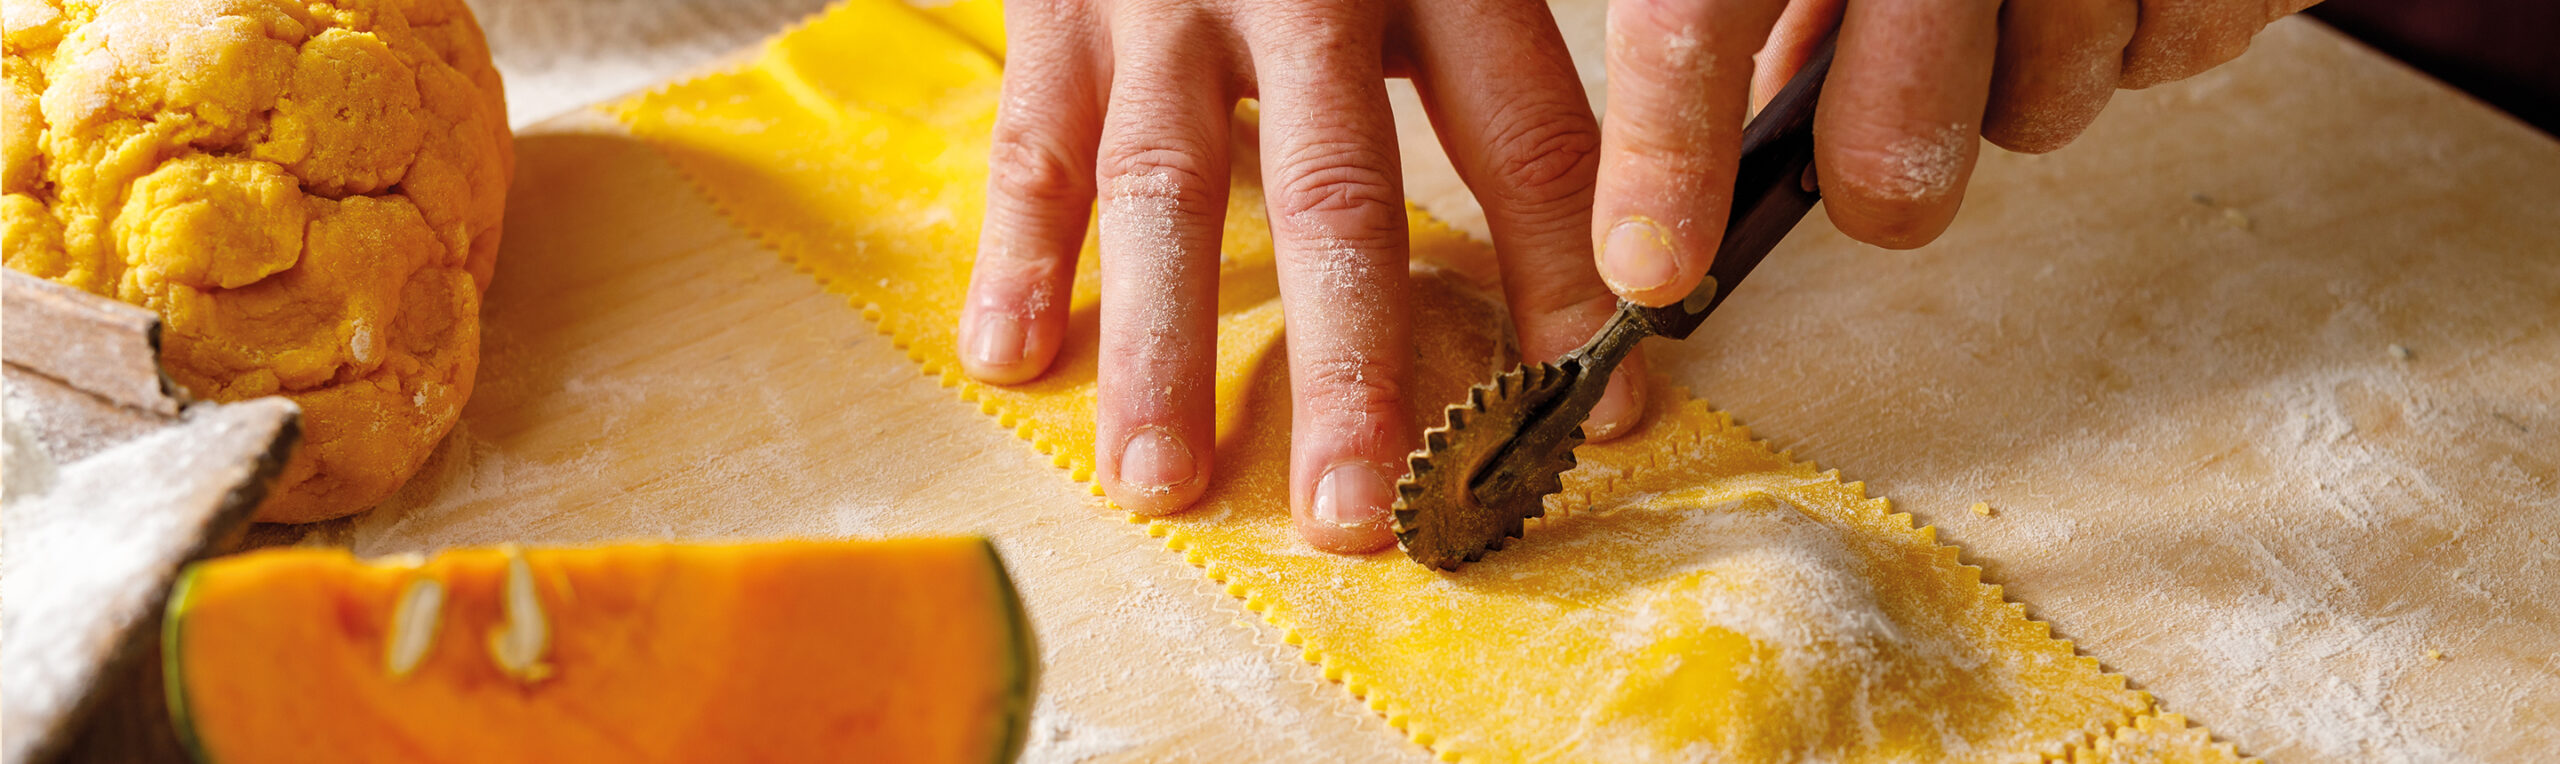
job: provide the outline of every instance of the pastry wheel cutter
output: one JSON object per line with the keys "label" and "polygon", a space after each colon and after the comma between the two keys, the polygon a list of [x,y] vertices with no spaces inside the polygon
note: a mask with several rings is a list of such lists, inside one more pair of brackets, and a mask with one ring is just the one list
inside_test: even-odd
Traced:
{"label": "pastry wheel cutter", "polygon": [[1581,428],[1622,359],[1646,336],[1686,339],[1820,199],[1814,173],[1812,122],[1819,91],[1833,60],[1833,44],[1827,41],[1744,130],[1732,208],[1717,254],[1700,284],[1681,302],[1654,308],[1623,301],[1603,328],[1583,346],[1551,363],[1526,364],[1470,390],[1466,402],[1448,407],[1444,425],[1426,430],[1424,447],[1408,458],[1410,473],[1400,481],[1392,519],[1399,543],[1409,557],[1427,566],[1452,571],[1523,535],[1525,520],[1544,515],[1544,496],[1561,491],[1561,474],[1576,465],[1572,450],[1586,440]]}

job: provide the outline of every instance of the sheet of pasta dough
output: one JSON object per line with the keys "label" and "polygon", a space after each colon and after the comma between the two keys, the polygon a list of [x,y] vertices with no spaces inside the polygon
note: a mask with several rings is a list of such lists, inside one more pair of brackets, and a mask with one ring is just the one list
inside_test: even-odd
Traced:
{"label": "sheet of pasta dough", "polygon": [[[1649,426],[1634,437],[1581,450],[1583,462],[1526,542],[1455,575],[1428,571],[1391,551],[1351,558],[1309,551],[1290,530],[1284,481],[1289,417],[1281,315],[1260,195],[1248,178],[1234,188],[1221,261],[1218,480],[1195,510],[1145,525],[1269,620],[1350,691],[1444,760],[2027,761],[2230,760],[2232,747],[2153,709],[2151,699],[2027,618],[1932,534],[1834,475],[1770,450],[1720,413],[1665,389]],[[987,1],[917,11],[890,0],[853,0],[782,36],[740,69],[670,86],[612,107],[634,132],[665,152],[736,222],[859,307],[929,372],[1085,481],[1091,470],[1096,298],[1090,250],[1081,263],[1070,335],[1052,372],[1018,387],[984,387],[959,376],[952,333],[975,248],[1001,64],[1000,16]],[[1411,220],[1419,365],[1417,425],[1508,361],[1499,308],[1482,296],[1484,247],[1415,211]]]}

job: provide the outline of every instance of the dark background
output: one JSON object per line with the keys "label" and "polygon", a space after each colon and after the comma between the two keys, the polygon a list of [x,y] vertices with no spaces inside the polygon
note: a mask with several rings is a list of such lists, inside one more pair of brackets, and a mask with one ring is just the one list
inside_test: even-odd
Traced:
{"label": "dark background", "polygon": [[2552,134],[2560,136],[2560,0],[2330,0],[2309,9],[2308,14],[2400,60]]}

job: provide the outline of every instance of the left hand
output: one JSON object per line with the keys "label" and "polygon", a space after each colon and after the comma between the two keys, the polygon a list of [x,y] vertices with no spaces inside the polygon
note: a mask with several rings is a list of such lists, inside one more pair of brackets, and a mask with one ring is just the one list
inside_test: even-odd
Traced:
{"label": "left hand", "polygon": [[[1388,516],[1408,455],[1419,443],[1407,397],[1415,352],[1408,293],[1406,209],[1386,76],[1412,77],[1458,173],[1484,206],[1522,356],[1548,362],[1589,340],[1618,303],[1592,266],[1589,214],[1600,134],[1560,33],[1542,0],[1016,0],[1007,5],[1008,60],[993,139],[987,215],[958,332],[964,369],[976,379],[1004,385],[1038,376],[1054,361],[1066,330],[1069,295],[1090,212],[1099,200],[1100,324],[1094,478],[1117,505],[1145,515],[1183,511],[1214,479],[1217,273],[1229,179],[1229,119],[1239,98],[1259,98],[1263,179],[1285,315],[1292,399],[1290,502],[1299,536],[1317,549],[1358,554],[1394,544]],[[1630,358],[1585,425],[1595,440],[1626,432],[1642,414],[1640,359]]]}

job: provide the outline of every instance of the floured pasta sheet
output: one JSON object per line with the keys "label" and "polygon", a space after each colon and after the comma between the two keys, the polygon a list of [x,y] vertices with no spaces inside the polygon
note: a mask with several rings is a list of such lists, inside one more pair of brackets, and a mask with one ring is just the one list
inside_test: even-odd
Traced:
{"label": "floured pasta sheet", "polygon": [[[1220,475],[1195,509],[1145,526],[1287,634],[1286,640],[1412,738],[1447,760],[1688,761],[2209,761],[2234,759],[2232,748],[2178,719],[2025,616],[1945,546],[1854,484],[1768,449],[1722,414],[1663,389],[1651,424],[1629,439],[1582,448],[1582,466],[1521,544],[1453,575],[1426,570],[1392,551],[1350,558],[1308,550],[1290,529],[1285,481],[1289,412],[1282,319],[1260,194],[1247,179],[1232,191],[1221,261],[1218,382]],[[633,131],[669,156],[736,222],[859,307],[930,373],[1083,480],[1091,479],[1097,305],[1091,251],[1081,260],[1069,336],[1052,371],[1024,385],[990,388],[961,376],[952,337],[979,225],[1001,66],[995,6],[979,1],[919,12],[890,0],[853,0],[782,36],[741,69],[671,86],[612,107]],[[1419,426],[1509,361],[1500,310],[1479,288],[1486,249],[1416,211],[1412,216]]]}

